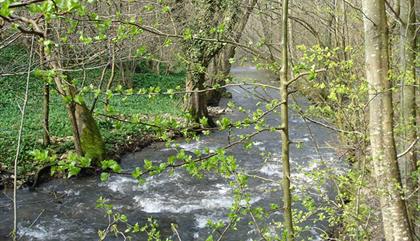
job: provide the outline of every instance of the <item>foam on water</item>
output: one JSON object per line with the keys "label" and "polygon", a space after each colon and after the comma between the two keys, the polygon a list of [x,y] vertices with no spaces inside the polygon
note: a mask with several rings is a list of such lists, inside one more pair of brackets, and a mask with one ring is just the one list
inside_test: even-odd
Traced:
{"label": "foam on water", "polygon": [[23,236],[31,238],[37,240],[45,240],[50,237],[51,233],[50,235],[46,228],[41,226],[36,226],[32,228],[26,227],[19,227],[17,233],[19,237]]}
{"label": "foam on water", "polygon": [[[233,198],[229,196],[222,196],[215,194],[214,197],[192,198],[181,199],[177,199],[174,197],[167,197],[159,195],[152,197],[145,197],[138,195],[133,197],[135,204],[139,208],[143,211],[149,213],[162,213],[166,212],[173,213],[190,213],[194,211],[201,210],[207,210],[226,209],[231,207],[233,203]],[[251,199],[251,204],[257,202],[262,199],[259,197]],[[240,205],[245,205],[245,202],[241,202]]]}
{"label": "foam on water", "polygon": [[253,144],[255,146],[259,146],[265,144],[263,142],[259,141],[254,141]]}
{"label": "foam on water", "polygon": [[81,230],[81,233],[69,233],[68,230],[74,229],[76,224],[73,223],[75,222],[63,220],[56,217],[53,220],[46,222],[41,221],[33,226],[29,227],[21,223],[18,224],[18,229],[17,233],[19,237],[24,237],[24,240],[29,240],[33,241],[37,240],[41,241],[50,240],[77,240],[80,234],[84,235],[97,233],[94,229],[90,228],[85,228]]}
{"label": "foam on water", "polygon": [[136,179],[129,177],[119,175],[111,176],[108,181],[109,182],[104,183],[100,183],[99,186],[107,186],[110,190],[114,192],[118,192],[122,194],[126,194],[132,192],[145,191],[157,187],[162,186],[168,183],[175,183],[182,175],[177,172],[173,173],[175,174],[169,176],[165,176],[165,179],[158,176],[151,176],[146,178],[146,182],[140,186]]}
{"label": "foam on water", "polygon": [[132,191],[134,187],[138,184],[137,180],[136,180],[132,178],[119,175],[115,175],[110,177],[107,183],[100,183],[99,186],[104,186],[106,185],[110,190],[114,192],[118,192],[122,194],[124,194],[129,191]]}
{"label": "foam on water", "polygon": [[186,151],[192,152],[198,149],[201,149],[202,146],[207,144],[204,140],[200,140],[198,141],[194,141],[181,143],[177,144],[173,144],[172,147],[174,147],[178,146]]}
{"label": "foam on water", "polygon": [[215,190],[206,190],[198,191],[201,193],[209,195],[207,196],[217,195],[215,194],[222,195],[229,195],[231,193],[232,189],[230,186],[223,184],[219,183],[213,186],[217,189]]}
{"label": "foam on water", "polygon": [[133,199],[139,208],[143,211],[149,213],[161,213],[165,212],[174,213],[189,213],[198,210],[204,210],[202,209],[210,210],[222,208],[228,208],[233,204],[233,199],[229,197],[209,198],[198,200],[178,200],[174,198],[167,198],[162,196],[158,196],[151,198],[144,197],[140,196],[135,196]]}
{"label": "foam on water", "polygon": [[179,185],[179,182],[177,182],[182,176],[179,172],[175,171],[172,175],[165,175],[164,177],[158,176],[160,175],[154,176],[150,176],[146,178],[145,183],[141,185],[137,185],[134,188],[135,191],[144,191],[164,185],[170,183],[174,184],[174,183]]}
{"label": "foam on water", "polygon": [[79,196],[80,194],[80,190],[74,191],[76,190],[70,189],[69,190],[65,190],[64,193],[65,194],[68,196]]}
{"label": "foam on water", "polygon": [[268,176],[280,176],[282,175],[281,171],[281,167],[277,164],[271,163],[267,163],[260,169],[260,173],[264,174]]}
{"label": "foam on water", "polygon": [[[194,152],[196,150],[201,150],[205,147],[207,148],[212,152],[216,151],[219,147],[218,145],[212,145],[216,143],[210,143],[207,141],[202,139],[198,141],[186,142],[177,144],[173,144],[172,146],[174,149],[177,145],[178,146],[186,151],[190,152]],[[213,144],[211,145],[209,144]]]}

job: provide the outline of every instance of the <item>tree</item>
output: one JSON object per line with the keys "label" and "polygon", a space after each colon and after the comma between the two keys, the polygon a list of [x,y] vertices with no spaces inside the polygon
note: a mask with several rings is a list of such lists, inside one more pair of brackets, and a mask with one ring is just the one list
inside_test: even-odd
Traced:
{"label": "tree", "polygon": [[413,240],[410,231],[405,202],[400,193],[401,183],[395,145],[393,127],[393,115],[391,85],[388,76],[388,41],[387,24],[384,0],[363,0],[365,40],[366,72],[369,88],[369,128],[372,160],[377,189],[380,201],[385,237],[387,241],[406,240],[410,241]]}
{"label": "tree", "polygon": [[[225,39],[226,34],[230,32],[237,21],[239,2],[238,0],[229,1],[217,0],[200,0],[192,2],[192,7],[195,12],[194,16],[188,22],[184,31],[184,46],[187,64],[186,92],[188,92],[186,100],[186,108],[194,121],[199,122],[204,117],[208,119],[209,126],[215,125],[208,114],[207,105],[207,98],[205,90],[205,76],[209,65],[212,58],[218,54],[224,45],[219,39]],[[207,40],[212,39],[216,41]]]}
{"label": "tree", "polygon": [[[88,108],[82,97],[78,92],[77,87],[72,80],[69,80],[67,75],[62,72],[62,51],[59,44],[61,37],[59,30],[54,34],[46,30],[47,26],[52,26],[61,20],[56,20],[50,17],[63,13],[77,13],[78,10],[83,9],[82,5],[73,6],[67,5],[59,6],[62,8],[55,8],[53,2],[47,1],[42,3],[45,8],[31,8],[28,12],[22,11],[16,11],[18,14],[13,13],[15,9],[26,9],[26,5],[35,4],[33,3],[18,3],[10,5],[5,5],[0,17],[10,24],[16,24],[22,33],[28,33],[38,37],[41,44],[40,54],[45,60],[45,70],[40,70],[40,75],[54,82],[57,92],[63,97],[72,129],[74,144],[77,154],[86,156],[96,161],[100,161],[104,159],[105,151],[105,146],[97,124],[93,117],[92,113]],[[47,124],[44,117],[44,129]],[[40,21],[45,24],[40,25]]]}
{"label": "tree", "polygon": [[289,123],[289,119],[288,112],[289,112],[288,103],[289,93],[288,88],[289,82],[288,77],[289,71],[288,61],[289,63],[288,54],[288,8],[289,0],[282,0],[282,27],[281,31],[282,35],[282,46],[280,82],[280,103],[281,113],[280,111],[281,121],[281,130],[282,151],[281,151],[283,175],[282,185],[283,191],[284,224],[287,234],[287,240],[290,241],[294,240],[294,233],[292,215],[292,210],[291,206],[292,202],[292,198],[290,186],[291,177],[290,168],[290,160],[289,156],[290,152]]}
{"label": "tree", "polygon": [[[209,79],[207,84],[211,87],[217,84],[221,86],[225,85],[226,80],[229,76],[232,64],[231,60],[235,55],[237,46],[233,44],[225,46],[213,59],[208,71]],[[235,24],[232,30],[231,38],[232,38],[234,42],[239,42],[241,38],[250,16],[258,0],[246,0],[245,3],[246,4],[245,9],[241,10],[241,13],[239,19]],[[217,106],[225,90],[224,88],[217,89],[208,91],[207,95],[207,99],[208,105],[213,106]]]}
{"label": "tree", "polygon": [[[48,146],[51,144],[50,131],[49,119],[50,105],[50,86],[49,82],[44,84],[43,95],[43,144],[44,146]],[[45,57],[43,54],[44,50],[42,45],[40,45],[38,54],[39,56],[40,68],[43,69],[45,64]]]}
{"label": "tree", "polygon": [[[100,161],[104,159],[105,155],[105,146],[97,124],[93,117],[93,115],[82,98],[77,93],[76,86],[69,81],[66,80],[67,76],[60,71],[60,58],[58,54],[54,54],[55,51],[47,43],[44,47],[44,54],[49,65],[49,70],[51,70],[54,76],[53,79],[58,92],[62,96],[65,101],[68,116],[71,123],[74,143],[77,154],[91,158],[95,161]],[[48,36],[41,38],[41,42],[48,43]]]}
{"label": "tree", "polygon": [[[408,150],[417,139],[416,122],[416,89],[415,85],[416,75],[415,63],[416,43],[416,29],[415,25],[416,20],[415,11],[415,0],[402,0],[400,3],[400,17],[401,21],[400,30],[400,66],[402,78],[401,81],[401,122],[403,130],[402,145],[402,150]],[[404,156],[402,158],[401,168],[403,185],[406,189],[407,196],[412,196],[407,202],[410,218],[413,224],[415,224],[415,217],[420,215],[416,210],[417,202],[415,193],[418,186],[417,180],[413,177],[413,173],[417,170],[417,161],[416,148],[411,148],[411,150]]]}

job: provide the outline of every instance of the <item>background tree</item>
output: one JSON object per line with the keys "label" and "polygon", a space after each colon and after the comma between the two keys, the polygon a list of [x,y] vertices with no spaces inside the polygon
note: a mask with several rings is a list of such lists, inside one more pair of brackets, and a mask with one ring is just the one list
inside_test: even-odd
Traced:
{"label": "background tree", "polygon": [[[212,58],[220,52],[224,45],[219,39],[225,39],[228,33],[230,33],[238,20],[240,1],[222,1],[218,0],[206,1],[193,1],[189,10],[196,13],[189,19],[184,27],[184,50],[187,68],[186,91],[188,92],[186,100],[186,107],[193,120],[199,122],[203,117],[207,118],[209,126],[215,126],[208,113],[207,106],[207,100],[205,88],[206,72]],[[189,5],[184,3],[184,9]]]}
{"label": "background tree", "polygon": [[400,51],[401,93],[401,124],[403,129],[402,144],[401,142],[402,151],[409,150],[407,154],[402,157],[402,161],[401,168],[403,180],[403,185],[406,189],[406,196],[414,196],[407,201],[410,219],[414,225],[418,226],[416,223],[415,217],[420,217],[417,208],[418,202],[413,194],[419,186],[417,178],[413,175],[418,168],[417,159],[417,150],[411,146],[417,141],[416,118],[416,87],[415,83],[416,79],[416,70],[415,66],[416,50],[416,37],[417,37],[415,24],[416,20],[415,13],[415,0],[409,0],[407,1],[400,1],[400,17],[401,21],[400,26]]}
{"label": "background tree", "polygon": [[[236,52],[237,45],[233,44],[229,44],[224,46],[220,52],[213,58],[209,66],[207,76],[208,80],[206,85],[210,88],[216,85],[222,86],[226,84],[226,80],[230,77],[229,76],[232,65]],[[240,12],[238,20],[232,30],[233,31],[226,36],[234,42],[239,43],[246,26],[247,26],[248,20],[253,11],[256,4],[258,0],[251,0],[242,2],[244,6],[240,8]],[[225,91],[225,88],[217,88],[217,89],[208,91],[207,95],[207,99],[208,105],[213,106],[217,106]]]}

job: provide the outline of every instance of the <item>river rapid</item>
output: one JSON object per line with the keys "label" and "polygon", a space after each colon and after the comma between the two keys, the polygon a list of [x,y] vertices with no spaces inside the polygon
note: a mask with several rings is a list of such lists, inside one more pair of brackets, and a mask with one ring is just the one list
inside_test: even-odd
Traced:
{"label": "river rapid", "polygon": [[[21,240],[98,240],[97,230],[107,228],[108,222],[104,210],[95,208],[97,199],[102,196],[114,205],[115,209],[127,215],[130,223],[145,224],[150,216],[156,219],[163,238],[178,239],[171,228],[171,223],[176,224],[178,233],[183,241],[194,240],[205,240],[211,231],[207,226],[207,220],[228,220],[227,214],[233,202],[232,188],[228,183],[232,180],[210,172],[200,179],[192,177],[183,169],[176,169],[172,176],[167,173],[146,178],[145,184],[140,185],[130,176],[112,174],[108,181],[102,183],[98,177],[86,177],[66,179],[56,179],[43,184],[34,191],[26,189],[18,190],[18,234]],[[263,178],[250,178],[247,190],[250,194],[250,203],[254,206],[268,207],[272,202],[281,205],[281,185],[282,171],[280,156],[281,143],[279,133],[261,133],[253,139],[254,147],[248,151],[242,144],[232,147],[228,152],[236,157],[240,170],[250,175],[255,175]],[[314,187],[315,181],[306,174],[320,169],[331,168],[337,172],[342,172],[344,168],[332,149],[328,147],[328,143],[337,143],[336,136],[327,129],[306,122],[295,113],[290,112],[290,131],[291,139],[303,143],[301,148],[291,145],[292,182],[295,187],[294,194],[302,198],[306,195],[312,195],[304,187]],[[147,159],[157,163],[167,160],[168,157],[177,153],[177,149],[184,149],[188,154],[197,149],[202,150],[207,147],[212,150],[227,145],[229,140],[227,131],[217,131],[207,136],[202,136],[199,141],[187,142],[181,139],[176,141],[177,145],[169,147],[162,143],[155,143],[139,152],[126,154],[121,161],[122,168],[129,171],[143,164],[143,160]],[[228,88],[232,95],[231,100],[223,100],[223,106],[228,101],[232,101],[248,110],[256,110],[261,98],[278,98],[276,91],[257,88],[249,86],[244,88],[238,87]],[[13,226],[13,205],[10,199],[12,192],[3,191],[0,195],[0,240],[8,240],[7,236]],[[245,241],[260,240],[258,227],[248,224],[250,217],[246,216],[238,223],[237,230],[228,231],[223,240]],[[237,67],[232,70],[232,74],[239,80],[252,79],[260,79],[269,82],[270,75],[251,67]],[[320,240],[321,229],[326,229],[324,222],[307,223],[308,226],[314,226],[301,234],[301,240]],[[228,112],[223,116],[237,120],[241,119],[245,114],[234,111]],[[280,116],[276,113],[267,116],[267,123],[278,125]],[[234,130],[229,134],[236,135],[253,132],[253,127],[246,129]],[[266,220],[282,221],[281,212],[277,211]],[[321,191],[327,193],[332,197],[334,192],[329,185],[325,184]],[[123,240],[110,235],[106,240]],[[147,240],[144,236],[140,235],[133,240]],[[270,231],[274,233],[280,231],[273,226]],[[294,208],[302,208],[298,201]]]}

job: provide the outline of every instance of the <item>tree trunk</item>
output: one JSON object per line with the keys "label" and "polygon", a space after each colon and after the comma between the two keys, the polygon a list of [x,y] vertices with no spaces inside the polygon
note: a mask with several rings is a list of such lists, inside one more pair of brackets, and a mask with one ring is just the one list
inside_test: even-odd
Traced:
{"label": "tree trunk", "polygon": [[388,40],[387,25],[384,0],[363,0],[363,10],[366,15],[364,19],[365,39],[366,72],[369,85],[369,127],[372,159],[377,188],[377,193],[379,196],[381,208],[385,238],[388,241],[413,240],[410,231],[405,203],[401,196],[400,190],[401,184],[400,174],[397,159],[393,129],[393,115],[391,86],[388,76]]}
{"label": "tree trunk", "polygon": [[[401,43],[400,50],[400,54],[401,72],[403,77],[401,83],[401,122],[403,130],[403,137],[402,150],[406,150],[417,139],[416,126],[416,120],[415,85],[416,73],[414,61],[415,61],[416,41],[416,29],[413,24],[416,22],[414,0],[400,1],[400,16],[404,24],[400,26]],[[406,196],[408,196],[416,191],[417,185],[417,180],[412,177],[417,168],[417,162],[416,149],[412,148],[402,159],[400,165],[402,175],[403,185],[406,190]],[[411,195],[413,197],[407,201],[409,216],[412,224],[415,224],[415,217],[419,217],[419,213],[416,210],[417,200],[416,195]]]}
{"label": "tree trunk", "polygon": [[[44,85],[43,94],[43,116],[42,120],[43,130],[43,145],[48,147],[51,143],[50,134],[49,122],[50,102],[50,88],[49,83],[45,83]],[[40,64],[41,68],[45,68],[45,58],[43,48],[41,45],[39,49]]]}
{"label": "tree trunk", "polygon": [[288,106],[288,68],[288,28],[288,0],[283,0],[282,3],[282,35],[282,64],[280,76],[280,81],[281,109],[280,113],[281,117],[281,135],[282,149],[281,153],[282,157],[283,179],[282,182],[283,192],[284,224],[287,234],[287,240],[291,241],[295,239],[293,224],[291,203],[292,205],[292,196],[290,186],[291,179],[290,166],[290,162],[289,158],[290,150],[289,125]]}
{"label": "tree trunk", "polygon": [[94,161],[99,161],[103,160],[105,153],[105,147],[98,127],[91,113],[84,103],[76,103],[74,99],[76,95],[76,91],[75,87],[67,82],[63,82],[63,75],[59,70],[60,63],[51,50],[44,49],[44,54],[50,68],[55,71],[54,81],[56,85],[58,93],[64,97],[69,99],[66,105],[67,113],[71,123],[75,150],[78,155],[89,157]]}
{"label": "tree trunk", "polygon": [[[207,85],[211,88],[216,85],[222,86],[226,84],[226,79],[229,78],[229,74],[231,69],[231,64],[230,59],[234,57],[236,46],[226,46],[217,56],[213,57],[212,68],[208,68],[210,69],[208,78]],[[226,91],[226,88],[221,88],[207,91],[207,95],[208,105],[211,106],[218,106],[221,99]]]}
{"label": "tree trunk", "polygon": [[[187,110],[191,115],[193,120],[200,121],[202,117],[206,117],[210,126],[215,125],[208,114],[206,92],[204,87],[205,78],[205,74],[209,66],[211,59],[218,54],[224,45],[220,43],[215,43],[204,41],[199,38],[218,38],[223,39],[227,38],[226,34],[232,32],[237,20],[239,9],[239,0],[232,1],[232,3],[225,7],[221,7],[220,2],[215,0],[199,0],[191,2],[196,11],[189,25],[190,29],[196,34],[190,39],[185,39],[184,44],[185,57],[188,61],[188,74],[186,82],[186,89],[188,93],[186,97],[186,106]],[[225,27],[222,33],[213,32],[213,27],[221,25]]]}
{"label": "tree trunk", "polygon": [[98,127],[94,119],[92,114],[85,104],[86,103],[80,104],[75,104],[75,114],[78,131],[80,139],[80,143],[83,154],[87,157],[95,161],[102,161],[105,157],[105,146],[101,135]]}
{"label": "tree trunk", "polygon": [[[213,59],[214,59],[212,66],[209,72],[208,80],[207,84],[210,88],[216,84],[222,86],[226,84],[226,80],[229,76],[232,64],[231,65],[230,59],[234,58],[236,51],[236,45],[227,45]],[[233,28],[233,38],[235,42],[239,42],[242,36],[242,34],[248,22],[248,20],[258,0],[249,0],[247,7],[245,11]],[[225,88],[220,88],[220,89],[208,91],[207,96],[208,105],[213,106],[218,106],[221,99],[226,90]]]}
{"label": "tree trunk", "polygon": [[[189,67],[188,70],[186,84],[186,91],[188,92],[186,98],[186,108],[190,114],[192,119],[199,124],[202,117],[207,118],[209,126],[215,126],[215,124],[209,116],[207,106],[207,96],[205,90],[204,92],[205,73],[201,71],[196,70],[192,69],[195,67]],[[207,68],[205,65],[203,68]]]}
{"label": "tree trunk", "polygon": [[49,119],[49,114],[50,108],[49,110],[50,102],[50,87],[48,83],[46,83],[45,85],[44,83],[43,108],[43,145],[45,146],[49,146],[51,142],[50,138]]}

